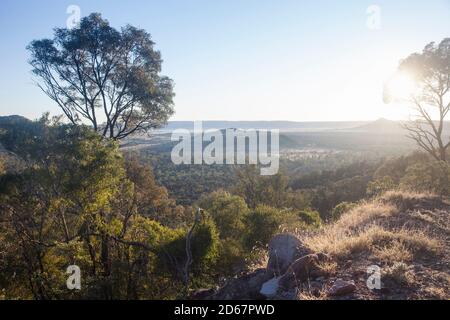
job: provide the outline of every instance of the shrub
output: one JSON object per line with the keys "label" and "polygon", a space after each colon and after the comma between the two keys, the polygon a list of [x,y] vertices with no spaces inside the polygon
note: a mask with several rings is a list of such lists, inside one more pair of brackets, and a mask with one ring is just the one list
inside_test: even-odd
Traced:
{"label": "shrub", "polygon": [[256,209],[251,211],[246,218],[245,223],[246,227],[245,242],[247,248],[250,249],[256,245],[265,246],[275,234],[279,228],[282,218],[280,213],[277,209],[264,205],[259,205]]}
{"label": "shrub", "polygon": [[203,197],[199,202],[199,206],[209,213],[217,226],[219,233],[221,239],[232,238],[238,239],[241,238],[245,228],[244,221],[245,217],[248,212],[248,208],[243,198],[236,196],[224,191],[217,191]]}
{"label": "shrub", "polygon": [[380,178],[374,181],[369,182],[367,188],[367,192],[366,190],[367,195],[371,197],[378,196],[382,194],[387,191],[394,189],[396,185],[393,179],[389,176],[385,176],[382,178]]}
{"label": "shrub", "polygon": [[346,202],[341,202],[341,203],[334,207],[332,211],[332,218],[335,222],[336,221],[340,218],[342,214],[349,211],[355,207],[356,207],[356,203]]}
{"label": "shrub", "polygon": [[322,223],[322,220],[318,211],[310,210],[303,210],[298,213],[298,215],[299,219],[307,225],[309,226],[316,227],[320,227]]}
{"label": "shrub", "polygon": [[396,262],[390,267],[384,269],[382,274],[383,280],[391,281],[399,285],[409,285],[414,282],[414,273],[408,265],[402,262]]}
{"label": "shrub", "polygon": [[429,161],[431,162],[416,164],[411,166],[406,170],[406,174],[400,181],[401,187],[415,191],[422,192],[431,192],[443,195],[450,195],[450,164],[442,161]]}

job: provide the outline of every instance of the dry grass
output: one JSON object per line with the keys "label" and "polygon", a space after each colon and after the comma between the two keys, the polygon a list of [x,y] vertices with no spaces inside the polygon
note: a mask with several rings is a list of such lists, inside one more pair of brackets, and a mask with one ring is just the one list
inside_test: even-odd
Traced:
{"label": "dry grass", "polygon": [[[450,285],[449,261],[450,221],[450,202],[430,194],[405,191],[390,191],[374,200],[362,204],[343,214],[339,220],[332,224],[326,226],[317,232],[303,235],[302,240],[313,252],[321,252],[329,254],[337,264],[329,267],[333,279],[339,277],[356,279],[358,295],[365,299],[391,298],[398,299],[449,299]],[[388,289],[387,293],[375,292],[366,288],[364,274],[367,266],[375,264],[381,267],[383,286]],[[326,290],[309,290],[303,287],[298,294],[299,300],[326,299]]]}
{"label": "dry grass", "polygon": [[404,245],[405,244],[397,239],[388,245],[378,248],[374,248],[373,253],[376,258],[381,261],[388,262],[408,262],[412,261],[413,257],[412,252]]}
{"label": "dry grass", "polygon": [[407,210],[412,209],[417,206],[420,206],[421,208],[434,207],[441,202],[440,197],[430,193],[419,193],[410,191],[400,190],[394,190],[387,192],[380,197],[380,201],[385,203],[389,203],[394,205],[400,210]]}
{"label": "dry grass", "polygon": [[415,281],[414,272],[411,267],[406,264],[402,262],[395,262],[392,266],[387,268],[383,268],[382,276],[384,281],[392,281],[399,285],[405,286],[412,285]]}
{"label": "dry grass", "polygon": [[356,254],[364,254],[378,260],[382,263],[407,262],[422,255],[437,255],[441,246],[438,240],[432,238],[423,231],[405,227],[407,220],[395,226],[389,225],[390,217],[395,217],[401,212],[397,205],[390,203],[385,199],[390,199],[396,203],[402,203],[412,201],[411,199],[419,200],[430,199],[424,194],[404,193],[404,201],[400,200],[403,193],[397,191],[386,194],[383,199],[364,204],[353,209],[346,213],[335,223],[324,228],[320,233],[304,239],[305,243],[314,251],[327,253],[338,259],[349,259]]}
{"label": "dry grass", "polygon": [[297,299],[300,300],[326,300],[330,297],[328,295],[329,287],[329,286],[325,284],[323,286],[319,287],[313,285],[309,282],[305,282],[305,283],[298,287],[297,294]]}
{"label": "dry grass", "polygon": [[336,262],[332,261],[321,261],[323,262],[319,262],[317,266],[321,271],[323,274],[330,275],[334,274],[337,270],[338,266]]}
{"label": "dry grass", "polygon": [[316,293],[317,292],[313,292],[310,290],[304,290],[299,292],[297,296],[297,299],[300,300],[326,300],[328,299],[328,295],[327,290],[323,289]]}
{"label": "dry grass", "polygon": [[448,300],[449,298],[448,292],[443,288],[442,287],[430,286],[424,289],[424,291],[425,297],[422,298],[429,298],[441,300]]}
{"label": "dry grass", "polygon": [[379,258],[382,262],[403,261],[409,261],[415,255],[424,253],[434,255],[438,253],[440,246],[439,242],[415,230],[401,229],[393,231],[384,229],[380,226],[375,224],[365,229],[360,229],[355,232],[349,233],[344,230],[333,228],[327,230],[321,234],[306,240],[307,245],[315,251],[327,253],[338,259],[346,259],[350,258],[355,254],[364,253]]}
{"label": "dry grass", "polygon": [[334,225],[335,228],[340,229],[352,230],[360,228],[362,226],[370,224],[377,220],[382,218],[386,218],[398,213],[397,207],[391,204],[376,201],[372,202],[367,202],[359,206],[354,208],[348,212],[342,215],[341,217]]}

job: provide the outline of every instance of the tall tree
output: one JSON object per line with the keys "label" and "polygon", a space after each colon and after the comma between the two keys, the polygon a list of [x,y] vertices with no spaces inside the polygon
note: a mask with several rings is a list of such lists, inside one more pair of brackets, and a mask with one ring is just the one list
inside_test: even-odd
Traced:
{"label": "tall tree", "polygon": [[413,121],[408,122],[403,125],[409,132],[408,136],[435,159],[439,161],[448,161],[448,156],[447,151],[450,146],[450,142],[444,129],[445,120],[449,113],[450,109],[450,38],[445,38],[439,44],[429,43],[424,49],[422,53],[414,53],[400,63],[399,68],[399,72],[405,72],[412,77],[416,86],[412,93],[408,98],[412,104],[417,114],[417,118]]}
{"label": "tall tree", "polygon": [[27,48],[31,53],[30,63],[33,68],[33,73],[40,79],[38,85],[62,110],[67,118],[73,123],[87,122],[103,136],[117,140],[136,132],[144,132],[163,125],[173,113],[173,81],[167,77],[160,75],[162,62],[160,53],[154,49],[154,44],[149,33],[144,30],[128,25],[119,31],[113,28],[96,12],[81,20],[79,27],[71,29],[65,28],[56,28],[53,39],[34,40]]}
{"label": "tall tree", "polygon": [[[172,299],[179,296],[183,284],[179,266],[185,266],[186,227],[167,227],[151,218],[178,210],[167,196],[164,189],[159,189],[149,171],[136,163],[126,167],[117,142],[103,138],[85,126],[60,123],[59,118],[49,119],[46,114],[40,121],[29,123],[25,131],[23,122],[14,123],[0,135],[0,142],[8,141],[8,151],[12,151],[26,163],[21,169],[0,174],[0,289],[0,299],[70,299]],[[214,222],[205,215],[191,233],[192,264],[189,269],[193,287],[209,280],[215,273],[207,273],[208,268],[215,265],[219,240]],[[75,264],[82,270],[82,290],[69,291],[66,286],[66,267]],[[145,191],[147,183],[153,195]],[[141,170],[143,177],[138,176],[137,170]]]}

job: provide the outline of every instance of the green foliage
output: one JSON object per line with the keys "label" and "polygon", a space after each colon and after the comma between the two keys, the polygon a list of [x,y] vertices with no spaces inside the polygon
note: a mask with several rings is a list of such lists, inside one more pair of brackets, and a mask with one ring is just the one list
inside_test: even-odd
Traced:
{"label": "green foliage", "polygon": [[165,123],[173,113],[173,82],[168,77],[160,75],[162,61],[160,53],[154,49],[154,44],[149,33],[144,30],[128,25],[118,30],[110,26],[109,22],[101,17],[100,13],[93,13],[81,19],[79,26],[72,28],[56,28],[53,39],[33,40],[27,48],[31,54],[30,64],[33,68],[33,73],[40,81],[39,85],[46,95],[60,107],[67,119],[73,124],[89,123],[100,135],[117,140],[136,132],[141,132],[158,127]]}
{"label": "green foliage", "polygon": [[3,175],[4,174],[6,170],[5,169],[4,161],[3,158],[0,157],[0,175]]}
{"label": "green foliage", "polygon": [[[450,145],[445,128],[446,119],[449,115],[450,105],[448,101],[450,89],[450,38],[445,38],[439,43],[431,42],[426,45],[421,53],[413,53],[406,58],[401,60],[398,69],[399,73],[408,73],[413,77],[416,84],[413,102],[411,102],[413,110],[418,113],[415,121],[404,122],[404,127],[408,132],[408,137],[420,148],[436,161],[448,161],[447,155]],[[389,89],[384,95],[389,101]]]}
{"label": "green foliage", "polygon": [[198,203],[200,207],[206,211],[211,217],[217,227],[219,238],[220,236],[219,255],[218,261],[221,263],[215,266],[215,270],[222,275],[231,275],[239,266],[243,266],[245,259],[248,254],[244,247],[243,236],[246,231],[245,220],[248,213],[248,208],[243,198],[236,196],[224,191],[217,191],[207,195],[203,196]]}
{"label": "green foliage", "polygon": [[322,220],[318,211],[311,210],[309,211],[305,210],[298,212],[298,215],[301,221],[305,223],[306,225],[314,227],[320,227],[322,223]]}
{"label": "green foliage", "polygon": [[272,176],[261,176],[259,170],[256,166],[247,166],[239,168],[235,171],[238,182],[234,188],[233,192],[243,197],[250,208],[255,208],[259,205],[265,205],[276,208],[291,208],[301,210],[310,207],[310,197],[304,192],[297,190],[291,190],[288,186],[288,178],[284,173],[280,172]]}
{"label": "green foliage", "polygon": [[419,152],[413,152],[411,154],[384,161],[376,170],[374,174],[374,179],[381,179],[386,176],[388,176],[393,179],[394,183],[399,184],[400,180],[406,173],[407,168],[413,165],[420,163],[425,163],[431,160],[425,153]]}
{"label": "green foliage", "polygon": [[400,183],[401,187],[421,192],[430,192],[446,196],[450,195],[450,164],[443,161],[431,161],[424,163],[419,163],[411,166],[406,170],[406,174],[401,178]]}
{"label": "green foliage", "polygon": [[389,190],[395,189],[396,185],[393,179],[389,176],[385,176],[383,177],[378,179],[370,182],[368,184],[366,194],[371,197],[378,196]]}
{"label": "green foliage", "polygon": [[[40,134],[17,140],[13,146],[21,157],[27,160],[27,166],[22,170],[0,176],[0,253],[0,286],[5,289],[4,298],[66,299],[75,298],[123,299],[156,298],[173,298],[178,296],[182,285],[178,272],[186,259],[185,240],[189,219],[184,219],[165,189],[157,186],[149,170],[132,161],[126,166],[116,143],[105,140],[87,127],[60,124],[57,119],[52,121],[45,117],[35,125],[40,127]],[[212,218],[204,217],[194,230],[191,247],[193,256],[192,275],[194,281],[199,284],[212,279],[206,271],[215,264],[218,254],[219,242],[218,233]],[[82,269],[82,291],[69,291],[64,284],[67,278],[66,267],[70,264],[76,264]],[[177,216],[180,222],[178,227],[162,224],[154,219],[161,220],[166,213],[168,218]]]}
{"label": "green foliage", "polygon": [[[124,158],[116,143],[104,139],[87,127],[61,124],[58,120],[45,116],[38,121],[25,124],[28,129],[21,131],[23,121],[9,123],[2,132],[0,137],[26,164],[23,168],[0,174],[0,280],[0,298],[73,299],[160,299],[185,298],[184,269],[186,262],[186,236],[194,222],[194,209],[177,205],[167,189],[159,185],[150,166],[144,164],[144,160],[129,153]],[[221,190],[203,195],[196,204],[205,211],[193,230],[191,241],[192,263],[189,269],[189,289],[204,288],[216,285],[221,277],[234,275],[246,266],[257,250],[265,247],[271,238],[280,229],[291,231],[320,227],[323,220],[331,217],[335,220],[367,195],[376,195],[400,183],[402,187],[422,191],[430,191],[449,195],[450,166],[443,162],[433,162],[426,156],[416,154],[387,161],[374,173],[378,165],[364,162],[334,170],[317,172],[307,175],[261,177],[255,167],[241,168],[236,173],[238,181],[233,180],[235,176],[228,171],[229,179],[235,186],[233,193]],[[68,291],[65,286],[66,268],[70,263],[81,266],[83,277],[82,291]],[[195,184],[195,177],[204,177],[205,171],[191,165],[191,178],[183,189]],[[208,184],[220,176],[207,174],[207,178],[198,182]],[[201,186],[199,193],[216,188],[217,184]],[[185,178],[173,177],[175,184]],[[292,191],[293,181],[299,188]],[[228,176],[224,170],[221,175]]]}
{"label": "green foliage", "polygon": [[366,188],[372,176],[355,176],[353,177],[337,181],[326,186],[315,188],[312,199],[312,207],[318,211],[319,211],[323,220],[327,220],[331,218],[331,210],[338,204],[345,201],[348,202],[354,202],[363,199],[366,195]]}
{"label": "green foliage", "polygon": [[[219,253],[219,235],[214,222],[208,214],[205,214],[198,225],[194,228],[191,240],[192,256],[193,264],[192,262],[191,270],[195,276],[201,277],[205,272],[209,272],[211,268],[217,260]],[[183,268],[186,261],[186,236],[188,231],[184,229],[179,229],[174,232],[172,238],[162,246],[159,253],[160,261],[162,263],[161,270],[171,270],[173,274],[177,274]]]}
{"label": "green foliage", "polygon": [[199,202],[199,206],[211,215],[218,229],[221,239],[225,239],[229,238],[240,239],[245,229],[244,220],[248,212],[248,208],[246,203],[243,198],[231,194],[225,191],[217,191],[203,197]]}
{"label": "green foliage", "polygon": [[279,210],[265,205],[259,205],[254,209],[250,211],[246,218],[245,225],[246,226],[244,236],[247,249],[251,250],[255,246],[260,246],[264,247],[277,232],[282,222],[282,216]]}
{"label": "green foliage", "polygon": [[43,128],[42,123],[44,118],[44,121],[48,119],[48,115],[44,115],[41,121],[35,122],[29,120],[25,118],[20,116],[16,116],[0,117],[0,143],[8,150],[15,152],[20,152],[21,148],[25,146],[28,141],[32,141],[33,138],[42,134]]}
{"label": "green foliage", "polygon": [[346,202],[342,202],[333,208],[332,213],[332,217],[333,221],[335,221],[339,219],[342,215],[343,214],[349,211],[358,205],[355,203]]}
{"label": "green foliage", "polygon": [[234,166],[226,165],[218,165],[198,166],[185,164],[175,165],[171,160],[170,150],[171,146],[167,150],[159,151],[153,145],[152,148],[144,149],[139,150],[139,158],[144,162],[151,166],[158,182],[166,187],[170,192],[171,196],[175,197],[178,204],[185,205],[191,205],[197,201],[204,194],[210,193],[220,189],[227,189],[234,185],[236,180],[233,169]]}
{"label": "green foliage", "polygon": [[383,181],[385,186],[393,186],[397,185],[401,188],[422,192],[430,192],[445,195],[449,194],[450,183],[449,172],[449,166],[448,162],[434,160],[431,156],[423,152],[414,152],[414,153],[387,161],[378,168],[374,176],[379,182],[375,182],[371,183],[376,186]]}
{"label": "green foliage", "polygon": [[166,226],[174,227],[185,226],[193,221],[189,219],[187,210],[183,207],[176,204],[175,200],[169,197],[168,190],[164,187],[159,185],[156,180],[150,166],[142,164],[138,157],[134,154],[128,154],[126,158],[125,167],[127,176],[133,183],[133,191],[134,201],[137,206],[136,211],[143,215],[157,221]]}
{"label": "green foliage", "polygon": [[261,176],[259,170],[256,166],[246,166],[239,169],[236,172],[238,183],[235,188],[234,192],[242,196],[250,208],[256,208],[257,205],[264,204],[274,207],[282,207],[286,199],[287,183],[287,179],[285,175],[278,173],[272,176]]}

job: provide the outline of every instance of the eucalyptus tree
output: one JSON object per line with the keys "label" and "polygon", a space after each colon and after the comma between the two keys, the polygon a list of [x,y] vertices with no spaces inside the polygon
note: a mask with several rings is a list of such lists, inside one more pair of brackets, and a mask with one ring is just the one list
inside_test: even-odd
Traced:
{"label": "eucalyptus tree", "polygon": [[48,97],[55,101],[69,121],[74,124],[87,123],[103,136],[116,140],[124,138],[132,133],[143,132],[162,126],[174,112],[173,105],[173,83],[171,79],[161,74],[162,59],[159,51],[155,50],[150,34],[144,30],[128,25],[118,30],[110,26],[109,22],[101,17],[97,12],[81,19],[79,26],[74,28],[56,28],[53,39],[33,40],[27,48],[31,53],[30,63],[37,78],[37,84]]}

